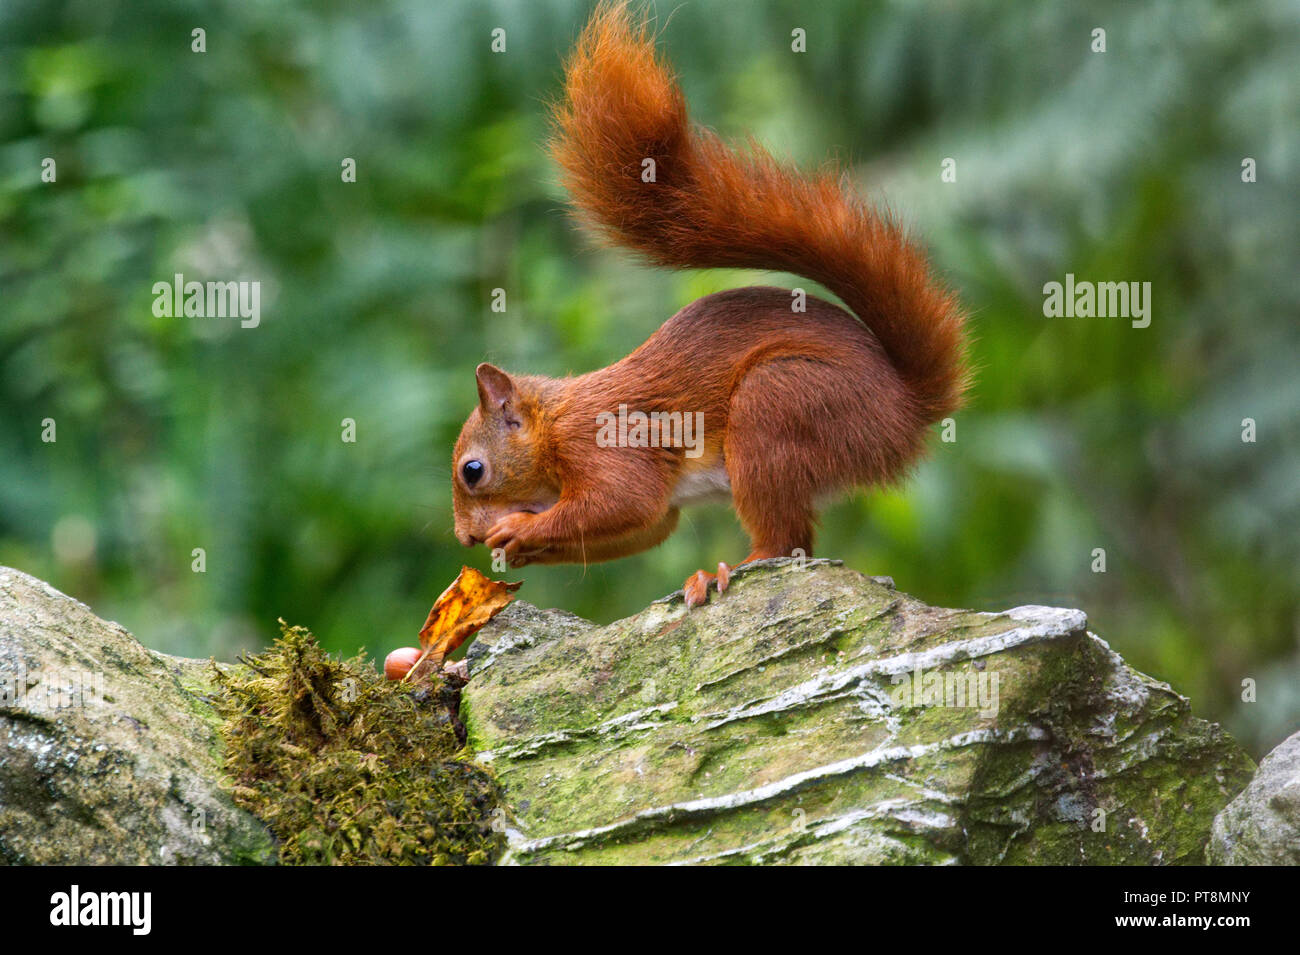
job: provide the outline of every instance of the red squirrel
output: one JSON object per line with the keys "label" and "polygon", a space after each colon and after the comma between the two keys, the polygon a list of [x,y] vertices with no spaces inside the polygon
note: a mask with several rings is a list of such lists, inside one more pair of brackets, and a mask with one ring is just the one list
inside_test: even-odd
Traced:
{"label": "red squirrel", "polygon": [[[817,502],[838,491],[896,481],[922,453],[928,426],[958,408],[968,384],[962,309],[895,223],[865,206],[833,173],[807,177],[779,163],[754,143],[741,153],[689,122],[684,97],[669,67],[657,56],[649,24],[616,2],[598,6],[567,63],[564,99],[554,107],[555,134],[550,147],[580,217],[604,236],[661,266],[758,268],[790,272],[821,283],[840,298],[848,309],[808,295],[804,311],[790,290],[756,286],[708,295],[680,310],[632,354],[601,370],[563,379],[509,374],[485,362],[476,369],[478,400],[456,443],[453,464],[455,533],[462,544],[501,548],[509,565],[604,561],[659,545],[677,526],[680,507],[716,495],[729,496],[753,547],[741,563],[778,556],[811,555]],[[621,411],[688,416],[703,425],[694,448],[602,440],[602,423]],[[683,585],[688,608],[705,603],[710,585],[725,591],[732,567],[719,562],[717,573],[698,570]]]}

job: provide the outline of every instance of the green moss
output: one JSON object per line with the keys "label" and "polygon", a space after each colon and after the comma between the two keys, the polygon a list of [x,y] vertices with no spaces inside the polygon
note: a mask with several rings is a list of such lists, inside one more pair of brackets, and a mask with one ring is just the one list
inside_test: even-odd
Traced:
{"label": "green moss", "polygon": [[245,667],[224,670],[213,665],[216,709],[223,721],[224,765],[237,803],[264,821],[279,840],[280,861],[286,864],[485,864],[494,860],[503,846],[494,824],[499,796],[493,777],[467,758],[457,731],[458,689],[440,679],[418,690],[386,681],[361,656],[345,661],[329,657],[306,629],[283,625],[281,637],[268,652],[245,660]]}

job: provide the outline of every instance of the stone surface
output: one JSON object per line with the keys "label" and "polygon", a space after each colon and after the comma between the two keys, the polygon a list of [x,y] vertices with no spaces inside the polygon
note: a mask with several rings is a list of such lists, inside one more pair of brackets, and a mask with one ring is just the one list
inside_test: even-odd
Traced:
{"label": "stone surface", "polygon": [[1211,863],[1226,865],[1300,865],[1300,732],[1287,739],[1263,759],[1253,780],[1215,819],[1208,854]]}
{"label": "stone surface", "polygon": [[[727,594],[688,614],[678,594],[606,627],[516,601],[481,632],[469,655],[471,680],[461,703],[472,746],[499,776],[513,817],[506,863],[1093,863],[1177,864],[1202,862],[1213,816],[1251,779],[1252,761],[1218,726],[1192,718],[1185,698],[1129,667],[1088,629],[1081,611],[1026,606],[998,614],[932,608],[833,562],[771,561],[741,569]],[[948,698],[924,695],[936,678],[948,681]],[[975,695],[957,699],[958,684]]]}
{"label": "stone surface", "polygon": [[[1213,819],[1250,778],[1252,763],[1217,726],[1191,718],[1187,702],[1165,685],[1135,672],[1088,630],[1082,612],[1029,606],[994,615],[932,608],[832,562],[767,562],[737,572],[730,592],[687,614],[679,593],[608,627],[517,601],[484,628],[470,654],[472,678],[461,706],[471,741],[505,786],[512,827],[506,863],[1199,862]],[[234,806],[222,786],[208,664],[154,653],[83,605],[19,571],[0,568],[0,863],[265,863],[275,859],[273,843],[258,821]],[[970,693],[968,700],[926,698],[935,677]],[[1229,825],[1223,835],[1239,858],[1255,829]],[[1278,759],[1259,780],[1295,779]]]}
{"label": "stone surface", "polygon": [[119,625],[101,620],[85,606],[23,572],[0,567],[0,862],[15,864],[223,864],[272,862],[276,856],[270,837],[259,822],[235,806],[220,785],[214,713],[203,698],[208,663],[174,658],[147,650]]}

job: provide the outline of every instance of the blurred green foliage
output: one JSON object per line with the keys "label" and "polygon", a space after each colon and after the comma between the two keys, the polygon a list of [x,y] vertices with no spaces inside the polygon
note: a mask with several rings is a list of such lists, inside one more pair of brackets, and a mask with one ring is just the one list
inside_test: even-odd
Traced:
{"label": "blurred green foliage", "polygon": [[[474,399],[472,368],[486,358],[517,372],[580,373],[622,357],[678,308],[706,292],[789,276],[647,270],[620,251],[596,249],[573,228],[542,146],[562,59],[590,5],[569,0],[373,0],[369,4],[104,0],[5,0],[0,22],[0,561],[44,577],[166,652],[224,657],[271,641],[277,616],[311,627],[328,648],[377,652],[412,642],[430,603],[466,561],[487,570],[487,552],[462,550],[450,534],[449,448]],[[813,166],[835,157],[917,231],[971,308],[979,380],[972,404],[905,488],[853,497],[826,512],[818,549],[936,604],[991,609],[1032,602],[1085,607],[1094,628],[1133,663],[1190,694],[1200,715],[1225,720],[1257,754],[1300,726],[1300,290],[1297,286],[1300,20],[1292,1],[970,4],[690,0],[657,6],[664,40],[698,120],[733,138],[752,133],[779,156]],[[744,554],[746,542],[727,509],[695,511],[662,549],[603,566],[522,569],[525,599],[610,621],[677,587],[690,570]],[[1082,279],[1152,282],[1153,322],[1144,330],[1117,319],[1044,319],[1042,286],[1070,272]],[[261,281],[263,323],[153,317],[151,286],[180,272],[191,279]],[[1259,703],[1240,702],[1244,678],[1257,680]],[[957,182],[939,181],[943,158],[957,159]],[[1258,182],[1242,183],[1242,158],[1258,161]],[[356,158],[357,183],[340,181],[343,158]],[[507,289],[506,314],[488,308],[495,287]],[[358,442],[340,441],[342,419],[356,419]],[[489,50],[492,28],[506,29],[506,53]],[[807,53],[790,51],[793,28],[807,30]],[[1107,29],[1107,52],[1091,52],[1093,28]],[[57,182],[41,182],[43,158],[57,160]],[[206,29],[206,53],[191,52],[193,28]],[[1241,441],[1243,418],[1257,421],[1257,442]],[[206,574],[190,570],[196,547],[207,550]],[[41,441],[44,419],[55,419],[57,442]],[[1091,570],[1097,547],[1107,551],[1106,573]]]}

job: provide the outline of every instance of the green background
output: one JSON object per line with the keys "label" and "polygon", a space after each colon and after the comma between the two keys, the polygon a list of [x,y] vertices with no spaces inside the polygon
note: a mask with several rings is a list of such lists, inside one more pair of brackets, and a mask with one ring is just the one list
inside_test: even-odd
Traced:
{"label": "green background", "polygon": [[[430,604],[465,561],[487,571],[486,550],[464,551],[450,534],[449,449],[474,400],[473,367],[486,358],[516,372],[584,372],[622,357],[679,307],[712,290],[794,278],[760,273],[655,271],[576,232],[542,145],[561,62],[590,5],[558,0],[325,3],[4,0],[0,19],[0,561],[45,578],[165,652],[225,658],[274,636],[276,617],[311,627],[331,649],[377,653],[412,642]],[[812,166],[837,159],[864,192],[895,210],[931,248],[937,266],[969,304],[979,378],[971,404],[906,487],[857,495],[826,510],[817,549],[935,604],[992,610],[1029,602],[1077,606],[1125,658],[1191,696],[1198,714],[1225,721],[1257,755],[1300,725],[1300,330],[1297,286],[1300,20],[1294,3],[964,4],[691,0],[657,5],[662,44],[679,70],[696,118],[730,138],[752,134],[778,156]],[[522,569],[523,598],[608,622],[677,587],[690,570],[743,556],[747,543],[727,508],[696,510],[663,548],[602,566]],[[151,287],[179,272],[189,280],[260,280],[262,327],[242,330],[235,320],[154,318]],[[1154,318],[1145,330],[1120,319],[1044,318],[1042,285],[1070,273],[1090,281],[1151,281]],[[341,182],[342,158],[356,158],[358,182]],[[957,182],[939,181],[943,158],[957,159]],[[193,27],[206,29],[207,53],[190,52]],[[356,419],[358,442],[341,442],[341,419]],[[41,183],[42,158],[56,158],[57,182]],[[1258,703],[1240,702],[1244,678],[1257,680]],[[1257,160],[1258,182],[1242,183],[1242,158]],[[790,51],[792,29],[807,31],[807,53]],[[191,572],[193,548],[206,549],[207,573]],[[494,27],[506,29],[506,53],[489,50]],[[1091,52],[1093,28],[1106,29],[1107,52]],[[496,287],[507,290],[507,312],[489,310]],[[1257,441],[1242,442],[1242,419],[1256,420]],[[1106,549],[1106,573],[1093,573],[1093,548]],[[57,442],[40,440],[45,418],[56,420]]]}

